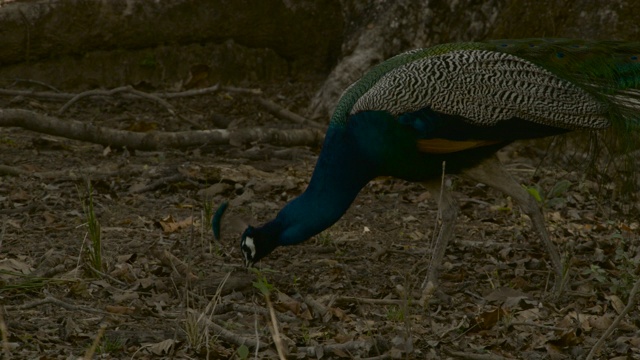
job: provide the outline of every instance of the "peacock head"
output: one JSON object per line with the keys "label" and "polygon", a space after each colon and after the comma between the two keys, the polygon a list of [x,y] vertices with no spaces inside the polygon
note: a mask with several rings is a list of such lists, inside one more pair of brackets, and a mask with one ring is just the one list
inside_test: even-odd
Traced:
{"label": "peacock head", "polygon": [[242,235],[240,244],[242,252],[244,256],[244,263],[246,267],[251,267],[258,261],[271,253],[278,245],[278,239],[277,235],[270,231],[266,231],[265,227],[256,228],[252,226],[248,226]]}

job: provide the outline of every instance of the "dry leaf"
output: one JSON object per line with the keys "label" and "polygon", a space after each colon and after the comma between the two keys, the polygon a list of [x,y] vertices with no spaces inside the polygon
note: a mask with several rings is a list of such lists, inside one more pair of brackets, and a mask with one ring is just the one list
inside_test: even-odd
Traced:
{"label": "dry leaf", "polygon": [[607,329],[611,324],[613,321],[609,316],[605,315],[601,316],[590,316],[589,319],[589,323],[592,327],[596,329],[603,330]]}
{"label": "dry leaf", "polygon": [[617,313],[620,314],[623,310],[625,306],[625,305],[619,297],[615,295],[611,295],[609,296],[605,296],[605,300],[606,299],[610,301],[612,306]]}
{"label": "dry leaf", "polygon": [[170,215],[157,222],[162,228],[165,233],[171,233],[177,231],[181,229],[190,227],[194,224],[193,217],[190,216],[180,221],[175,221],[171,215]]}
{"label": "dry leaf", "polygon": [[131,315],[135,313],[135,307],[116,306],[108,305],[106,307],[105,305],[105,310],[110,313]]}
{"label": "dry leaf", "polygon": [[0,261],[0,271],[1,269],[0,277],[4,279],[12,278],[13,276],[6,273],[15,273],[28,274],[32,272],[31,267],[26,263],[19,261],[15,259],[4,259]]}
{"label": "dry leaf", "polygon": [[469,327],[473,330],[486,330],[490,329],[502,318],[506,315],[506,311],[499,307],[493,310],[488,311],[475,317],[471,323]]}
{"label": "dry leaf", "polygon": [[157,343],[149,344],[141,344],[148,351],[155,355],[168,355],[176,344],[176,341],[172,339],[168,339]]}

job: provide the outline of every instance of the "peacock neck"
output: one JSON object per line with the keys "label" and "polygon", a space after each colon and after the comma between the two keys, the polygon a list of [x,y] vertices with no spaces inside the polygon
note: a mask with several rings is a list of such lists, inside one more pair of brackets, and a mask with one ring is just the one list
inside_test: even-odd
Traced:
{"label": "peacock neck", "polygon": [[327,132],[323,148],[308,186],[304,193],[287,204],[280,212],[274,221],[282,231],[278,239],[279,245],[292,245],[302,242],[319,233],[334,224],[347,210],[359,192],[375,175],[373,166],[364,161],[355,145],[357,142],[350,138],[351,134],[342,126],[332,126]]}

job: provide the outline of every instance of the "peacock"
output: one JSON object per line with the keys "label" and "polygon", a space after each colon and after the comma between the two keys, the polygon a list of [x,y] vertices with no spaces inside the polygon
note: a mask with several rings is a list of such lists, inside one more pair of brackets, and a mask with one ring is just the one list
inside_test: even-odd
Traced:
{"label": "peacock", "polygon": [[[602,41],[587,41],[563,39],[524,39],[444,44],[403,53],[378,64],[344,91],[331,118],[322,149],[308,186],[304,192],[284,206],[274,219],[258,227],[248,226],[241,237],[240,245],[246,266],[252,266],[280,246],[299,244],[331,226],[343,216],[363,187],[375,177],[389,176],[415,182],[423,182],[437,200],[442,223],[436,238],[426,279],[435,284],[447,244],[453,236],[458,207],[449,191],[441,182],[443,174],[458,174],[500,190],[518,203],[547,249],[557,284],[563,275],[563,262],[545,226],[544,217],[536,199],[507,173],[495,155],[498,150],[517,140],[547,137],[577,130],[600,130],[612,127],[624,133],[640,127],[640,42]],[[214,232],[219,228],[220,214],[213,219]]]}

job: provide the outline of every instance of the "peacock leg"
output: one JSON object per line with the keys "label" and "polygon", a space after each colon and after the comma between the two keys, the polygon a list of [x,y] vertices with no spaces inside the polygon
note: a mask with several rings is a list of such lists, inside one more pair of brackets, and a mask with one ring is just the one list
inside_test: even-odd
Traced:
{"label": "peacock leg", "polygon": [[432,254],[426,278],[422,286],[423,288],[428,287],[435,288],[438,281],[438,271],[443,259],[448,242],[453,238],[455,225],[458,212],[458,205],[447,188],[441,184],[441,180],[424,183],[425,185],[434,198],[437,200],[439,213],[442,223],[435,242],[432,246]]}
{"label": "peacock leg", "polygon": [[531,220],[534,228],[547,248],[555,274],[556,274],[555,289],[558,294],[562,291],[564,274],[563,267],[559,253],[556,247],[552,241],[547,230],[542,212],[536,200],[519,184],[506,171],[500,162],[496,157],[492,157],[479,165],[464,172],[464,175],[474,180],[485,184],[503,192],[517,201],[524,212]]}

